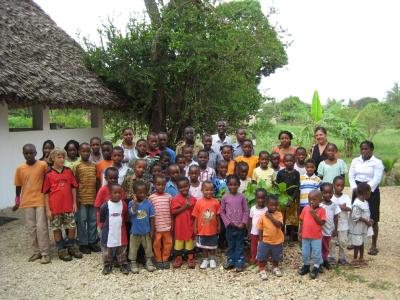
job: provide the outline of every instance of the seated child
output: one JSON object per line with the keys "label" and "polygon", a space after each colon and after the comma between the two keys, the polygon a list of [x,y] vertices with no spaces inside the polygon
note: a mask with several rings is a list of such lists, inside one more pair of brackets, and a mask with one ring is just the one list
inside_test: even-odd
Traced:
{"label": "seated child", "polygon": [[238,192],[241,193],[243,193],[247,188],[248,184],[252,184],[252,180],[249,176],[248,178],[248,171],[249,167],[247,163],[243,161],[240,162],[236,164],[236,173],[238,176],[240,180],[240,184]]}
{"label": "seated child", "polygon": [[189,195],[189,182],[187,178],[183,177],[179,177],[177,180],[177,185],[180,193],[172,199],[171,208],[172,215],[174,218],[174,237],[175,241],[174,244],[175,260],[173,264],[173,268],[178,268],[183,264],[182,253],[184,249],[188,256],[188,268],[195,268],[194,249],[194,220],[192,213],[197,200],[193,197]]}
{"label": "seated child", "polygon": [[268,167],[269,161],[269,153],[266,151],[261,151],[259,154],[259,166],[254,169],[252,180],[257,183],[259,183],[262,179],[269,187],[272,186],[272,180],[274,176],[274,171],[273,169]]}
{"label": "seated child", "polygon": [[200,167],[196,165],[192,165],[189,169],[189,173],[188,174],[190,182],[189,194],[197,200],[198,200],[204,197],[203,196],[201,189],[201,182],[199,181],[200,173]]}
{"label": "seated child", "polygon": [[305,175],[306,173],[305,161],[307,157],[307,150],[303,147],[298,147],[296,150],[295,154],[295,158],[296,162],[294,168],[298,171],[300,175]]}
{"label": "seated child", "polygon": [[125,222],[128,218],[126,202],[122,200],[122,187],[118,184],[111,184],[110,190],[111,198],[100,207],[100,222],[104,224],[101,234],[101,244],[104,267],[102,273],[105,275],[112,273],[113,263],[113,251],[115,255],[120,266],[120,271],[125,275],[129,274],[129,270],[126,256],[127,236],[125,225]]}
{"label": "seated child", "polygon": [[205,181],[211,181],[212,178],[215,177],[215,170],[212,168],[208,166],[209,156],[209,152],[203,149],[198,151],[197,160],[199,167],[200,174],[199,175],[199,180],[201,183]]}
{"label": "seated child", "polygon": [[265,269],[268,259],[272,256],[272,273],[276,276],[281,277],[282,274],[279,268],[279,263],[282,259],[284,236],[282,229],[283,225],[283,218],[282,213],[278,211],[278,207],[279,203],[277,198],[271,194],[268,198],[267,203],[268,211],[260,216],[257,226],[259,230],[259,240],[257,252],[257,258],[259,265],[260,276],[262,280],[267,280],[267,275]]}

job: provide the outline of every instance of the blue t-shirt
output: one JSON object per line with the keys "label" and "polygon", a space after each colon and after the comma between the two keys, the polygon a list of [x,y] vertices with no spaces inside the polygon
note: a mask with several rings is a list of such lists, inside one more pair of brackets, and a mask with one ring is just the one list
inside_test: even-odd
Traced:
{"label": "blue t-shirt", "polygon": [[179,192],[177,188],[171,180],[169,180],[166,185],[165,189],[165,193],[167,193],[171,195],[172,197],[176,196]]}
{"label": "blue t-shirt", "polygon": [[130,235],[145,235],[151,232],[151,225],[150,218],[155,217],[155,212],[153,206],[150,201],[147,199],[141,202],[137,202],[137,210],[136,214],[133,214],[131,209],[132,207],[132,201],[129,202],[128,209],[131,219],[132,227],[131,225]]}
{"label": "blue t-shirt", "polygon": [[214,197],[217,196],[220,191],[220,190],[225,189],[227,192],[228,190],[226,182],[226,179],[219,178],[215,177],[214,176],[211,180],[213,184],[214,188]]}
{"label": "blue t-shirt", "polygon": [[171,164],[175,164],[176,162],[176,156],[175,151],[168,147],[167,146],[165,150],[162,151],[165,151],[169,154],[170,158],[170,160]]}

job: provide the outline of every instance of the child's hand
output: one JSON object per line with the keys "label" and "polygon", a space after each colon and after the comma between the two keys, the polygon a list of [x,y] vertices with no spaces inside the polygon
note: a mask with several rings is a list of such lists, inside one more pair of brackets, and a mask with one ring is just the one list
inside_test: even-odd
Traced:
{"label": "child's hand", "polygon": [[74,202],[73,205],[73,213],[76,213],[78,209],[77,210],[77,206]]}
{"label": "child's hand", "polygon": [[372,219],[369,219],[367,223],[368,226],[373,226],[374,222]]}
{"label": "child's hand", "polygon": [[241,223],[241,224],[236,227],[240,229],[241,229],[245,228],[245,224]]}
{"label": "child's hand", "polygon": [[339,206],[342,211],[344,211],[347,207],[345,203],[344,203],[340,205]]}
{"label": "child's hand", "polygon": [[311,215],[315,217],[316,215],[316,210],[312,209],[311,208],[310,213]]}
{"label": "child's hand", "polygon": [[52,212],[50,210],[46,210],[46,214],[49,221],[50,219],[50,222],[53,218]]}
{"label": "child's hand", "polygon": [[337,231],[335,228],[332,233],[332,237],[336,237],[337,235]]}

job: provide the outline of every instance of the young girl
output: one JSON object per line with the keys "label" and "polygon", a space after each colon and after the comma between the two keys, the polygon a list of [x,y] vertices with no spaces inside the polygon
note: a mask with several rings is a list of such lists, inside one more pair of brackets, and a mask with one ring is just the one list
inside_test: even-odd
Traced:
{"label": "young girl", "polygon": [[299,147],[296,149],[295,156],[296,161],[294,169],[295,168],[298,171],[300,175],[305,175],[306,173],[305,161],[307,156],[307,150],[303,147]]}
{"label": "young girl", "polygon": [[333,179],[337,176],[345,177],[345,174],[348,172],[346,163],[342,160],[337,158],[338,149],[336,145],[331,143],[326,146],[325,152],[327,156],[327,159],[321,162],[318,167],[317,174],[321,178],[323,182],[333,183]]}
{"label": "young girl", "polygon": [[160,153],[159,164],[161,165],[162,169],[162,170],[165,174],[165,171],[171,163],[170,162],[171,160],[170,155],[167,151],[163,151],[161,152]]}
{"label": "young girl", "polygon": [[227,261],[223,268],[228,269],[236,268],[236,272],[242,272],[244,269],[245,260],[244,255],[244,240],[246,233],[246,227],[248,223],[249,211],[246,199],[242,194],[238,192],[240,181],[237,175],[228,175],[227,182],[229,192],[224,195],[221,201],[221,217],[226,229],[226,237],[228,244],[227,257]]}
{"label": "young girl", "polygon": [[364,244],[367,237],[368,227],[373,225],[373,221],[370,217],[370,213],[369,206],[367,199],[369,199],[371,192],[370,186],[366,183],[360,183],[357,187],[357,197],[352,206],[351,217],[350,233],[351,239],[351,243],[354,248],[354,255],[352,265],[356,267],[363,266],[367,265],[367,264],[363,257],[364,255]]}
{"label": "young girl", "polygon": [[197,200],[203,198],[201,183],[199,180],[200,172],[200,167],[196,165],[192,165],[189,169],[189,173],[188,173],[190,184],[189,192],[190,196],[195,198]]}
{"label": "young girl", "polygon": [[194,233],[196,236],[196,246],[202,249],[204,257],[199,269],[206,269],[209,265],[211,269],[216,269],[215,250],[218,244],[218,234],[220,230],[219,218],[220,212],[220,204],[218,200],[213,197],[213,186],[211,182],[207,181],[202,184],[202,190],[204,197],[196,202],[192,214],[195,219],[194,226]]}
{"label": "young girl", "polygon": [[185,176],[186,159],[183,155],[184,154],[178,154],[176,157],[176,163],[179,168],[179,173],[181,176]]}
{"label": "young girl", "polygon": [[[338,217],[337,238],[339,245],[339,256],[338,263],[341,265],[347,265],[346,255],[345,251],[348,243],[349,217],[351,210],[351,200],[348,195],[343,193],[345,182],[344,178],[340,176],[336,176],[333,181],[334,193],[332,200],[340,209],[340,213]],[[331,242],[330,249],[330,254],[334,259],[335,255],[336,248],[335,242]]]}
{"label": "young girl", "polygon": [[209,155],[208,151],[202,149],[198,151],[197,160],[198,161],[200,174],[199,175],[199,181],[202,182],[207,181],[211,181],[212,178],[215,177],[215,170],[212,168],[208,166],[209,156]]}
{"label": "young girl", "polygon": [[249,220],[248,225],[248,232],[250,237],[251,245],[251,253],[250,264],[256,264],[257,247],[259,240],[259,230],[257,227],[258,222],[261,216],[261,215],[265,214],[268,210],[266,206],[267,195],[267,191],[262,188],[256,190],[256,205],[252,206],[250,210]]}
{"label": "young girl", "polygon": [[69,168],[72,169],[73,173],[75,170],[75,166],[80,162],[79,151],[79,144],[78,142],[74,140],[71,140],[67,142],[64,148],[67,154],[67,156],[65,160],[64,165]]}
{"label": "young girl", "polygon": [[194,231],[194,219],[192,216],[193,209],[197,200],[189,195],[189,183],[187,178],[183,177],[178,179],[177,184],[180,193],[172,199],[171,208],[171,212],[174,219],[174,250],[176,257],[172,267],[178,268],[183,264],[182,253],[184,249],[188,255],[188,264],[189,268],[195,268],[194,249],[193,233]]}
{"label": "young girl", "polygon": [[122,147],[124,155],[123,163],[127,165],[136,158],[135,148],[135,144],[133,141],[134,138],[133,129],[129,127],[122,129],[122,142],[120,146]]}
{"label": "young girl", "polygon": [[257,167],[258,161],[258,157],[254,155],[252,155],[253,151],[253,144],[251,140],[247,139],[246,138],[243,142],[242,147],[244,154],[243,156],[239,156],[235,158],[236,163],[238,163],[242,161],[246,162],[248,164],[249,168],[247,176],[251,178],[252,178],[254,169]]}
{"label": "young girl", "polygon": [[238,192],[241,193],[242,193],[247,189],[248,183],[249,185],[252,181],[250,177],[248,177],[248,173],[249,167],[247,163],[243,161],[242,161],[238,163],[236,167],[236,173],[238,176],[240,180],[240,184]]}
{"label": "young girl", "polygon": [[298,225],[298,221],[297,208],[299,205],[299,196],[300,178],[300,174],[294,169],[295,159],[293,154],[286,154],[284,157],[285,168],[279,171],[277,175],[276,181],[278,184],[282,182],[286,183],[287,188],[287,193],[290,197],[292,199],[288,202],[284,212],[285,222],[286,220],[287,231],[289,235],[289,246],[292,247],[294,246],[295,236],[295,231]]}
{"label": "young girl", "polygon": [[90,146],[91,152],[89,160],[94,163],[96,163],[103,159],[103,156],[100,150],[101,150],[101,139],[98,137],[92,137],[90,140]]}
{"label": "young girl", "polygon": [[43,153],[41,158],[38,160],[43,161],[45,161],[50,167],[49,160],[49,155],[51,151],[55,148],[54,142],[51,140],[46,140],[43,144],[42,149],[42,153]]}
{"label": "young girl", "polygon": [[279,153],[273,152],[270,156],[271,167],[275,174],[275,178],[277,174],[281,169],[280,162],[280,155]]}
{"label": "young girl", "polygon": [[220,191],[224,189],[227,190],[226,179],[228,168],[228,162],[224,160],[219,160],[217,163],[217,172],[216,177],[212,178],[212,182],[214,186],[214,196],[217,196]]}
{"label": "young girl", "polygon": [[269,161],[269,153],[266,151],[261,151],[259,154],[259,160],[260,166],[258,167],[254,170],[252,180],[257,183],[259,183],[262,179],[267,185],[268,186],[272,186],[272,179],[274,175],[274,171],[273,169],[268,167]]}
{"label": "young girl", "polygon": [[232,146],[230,145],[225,145],[221,147],[221,154],[223,158],[227,163],[228,164],[227,175],[231,175],[235,173],[235,162],[232,158]]}

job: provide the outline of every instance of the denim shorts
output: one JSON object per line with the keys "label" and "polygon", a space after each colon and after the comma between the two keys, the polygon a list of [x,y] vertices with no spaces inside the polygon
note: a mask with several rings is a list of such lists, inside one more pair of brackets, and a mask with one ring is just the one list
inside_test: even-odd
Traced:
{"label": "denim shorts", "polygon": [[282,260],[283,250],[283,244],[272,245],[261,241],[258,242],[257,253],[257,261],[263,262],[268,261],[266,260],[271,256],[273,261],[278,262]]}

